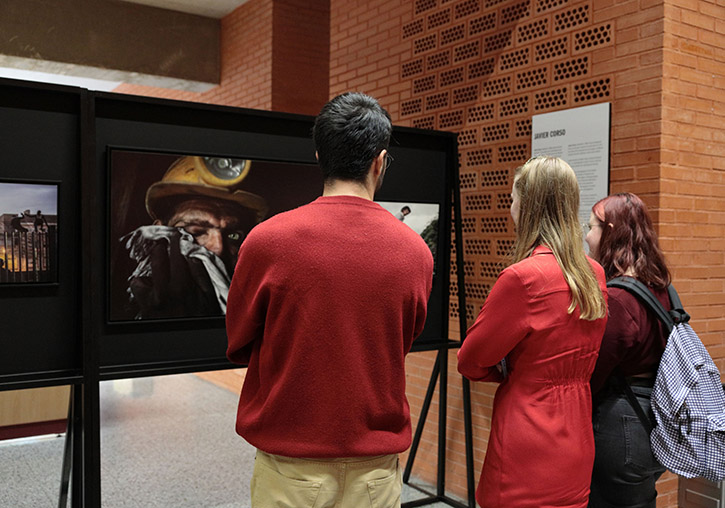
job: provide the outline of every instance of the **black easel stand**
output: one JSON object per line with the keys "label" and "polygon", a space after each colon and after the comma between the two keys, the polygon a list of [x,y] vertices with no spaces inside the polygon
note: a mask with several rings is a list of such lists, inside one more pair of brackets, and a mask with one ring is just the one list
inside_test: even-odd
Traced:
{"label": "black easel stand", "polygon": [[71,387],[67,421],[63,459],[60,491],[58,508],[66,508],[67,504],[70,480],[71,475],[72,459],[73,428],[74,406],[74,387]]}
{"label": "black easel stand", "polygon": [[[458,347],[460,343],[451,342],[439,347],[437,356],[423,404],[403,476],[403,482],[409,485],[409,479],[435,389],[436,382],[440,379],[438,441],[438,462],[436,494],[434,495],[414,485],[410,486],[430,496],[401,504],[403,508],[411,508],[441,502],[460,508],[475,508],[476,504],[473,471],[473,451],[470,382],[462,376],[462,392],[463,402],[468,506],[445,495],[445,465],[448,367],[448,350],[454,347]],[[456,254],[460,335],[463,342],[467,328],[463,249],[462,222],[459,179],[456,160],[451,192],[454,218],[453,228],[456,241]]]}
{"label": "black easel stand", "polygon": [[78,437],[82,436],[82,422],[79,408],[82,407],[81,389],[80,385],[71,385],[64,450],[58,508],[67,508],[70,485],[74,488],[71,496],[72,502],[72,508],[82,508],[82,440]]}
{"label": "black easel stand", "polygon": [[[463,379],[464,422],[466,441],[467,479],[469,497],[468,506],[447,496],[445,492],[446,429],[447,405],[448,350],[452,348],[450,344],[439,348],[419,418],[408,458],[403,475],[403,482],[429,496],[416,500],[402,503],[402,508],[411,508],[441,502],[460,508],[475,508],[472,450],[472,425],[470,407],[470,387],[467,380]],[[410,475],[423,432],[425,423],[434,394],[436,383],[440,380],[439,402],[438,449],[438,455],[436,493],[434,494],[414,485],[409,484]],[[452,345],[457,346],[457,342]]]}

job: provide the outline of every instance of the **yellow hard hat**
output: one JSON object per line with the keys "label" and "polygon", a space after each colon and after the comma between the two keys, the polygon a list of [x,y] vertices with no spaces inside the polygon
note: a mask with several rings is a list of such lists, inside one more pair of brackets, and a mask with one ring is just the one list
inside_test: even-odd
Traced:
{"label": "yellow hard hat", "polygon": [[176,160],[168,169],[161,180],[150,186],[147,192],[145,202],[147,211],[153,219],[158,219],[163,215],[162,211],[168,206],[169,198],[204,196],[235,203],[256,212],[257,221],[261,221],[266,215],[268,208],[265,199],[258,195],[238,189],[243,181],[247,176],[251,167],[251,160],[211,157],[185,156]]}

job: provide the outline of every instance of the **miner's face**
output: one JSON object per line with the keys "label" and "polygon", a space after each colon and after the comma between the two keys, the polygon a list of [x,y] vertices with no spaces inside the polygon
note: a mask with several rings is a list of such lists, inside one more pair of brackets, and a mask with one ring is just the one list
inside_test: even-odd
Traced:
{"label": "miner's face", "polygon": [[203,201],[193,200],[178,205],[167,225],[173,227],[182,228],[192,236],[197,244],[202,246],[222,259],[229,270],[233,270],[241,244],[247,233],[248,226],[242,227],[245,222],[234,212],[239,212],[233,207],[224,208],[217,203],[213,207],[205,205]]}

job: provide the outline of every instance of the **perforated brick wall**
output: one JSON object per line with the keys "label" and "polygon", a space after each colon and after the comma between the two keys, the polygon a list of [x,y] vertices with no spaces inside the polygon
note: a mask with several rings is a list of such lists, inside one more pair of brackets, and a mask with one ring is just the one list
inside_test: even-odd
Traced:
{"label": "perforated brick wall", "polygon": [[[419,0],[412,4],[410,20],[403,24],[400,37],[411,44],[411,57],[401,62],[401,78],[411,79],[410,96],[402,104],[400,121],[413,126],[458,131],[462,180],[469,183],[462,189],[464,215],[474,219],[467,235],[485,238],[494,244],[488,253],[471,256],[474,264],[500,264],[513,236],[513,231],[508,209],[512,170],[530,156],[531,115],[577,106],[613,100],[613,73],[592,71],[596,55],[614,47],[614,20],[595,21],[591,1],[476,1],[454,2]],[[467,296],[476,310],[481,307],[486,294],[479,286],[494,282],[498,272],[474,270],[466,285]],[[451,326],[457,329],[458,310],[451,305]],[[476,316],[468,316],[469,323]]]}

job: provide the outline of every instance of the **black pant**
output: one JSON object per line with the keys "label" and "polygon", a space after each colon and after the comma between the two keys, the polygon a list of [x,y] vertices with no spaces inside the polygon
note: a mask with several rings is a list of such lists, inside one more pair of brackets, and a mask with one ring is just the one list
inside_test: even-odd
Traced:
{"label": "black pant", "polygon": [[[666,469],[652,456],[648,433],[624,394],[614,390],[595,405],[593,419],[595,446],[595,457],[589,505],[590,508],[655,508],[657,494],[655,486],[656,481]],[[650,407],[651,387],[632,386],[632,389],[645,413],[654,421]]]}

